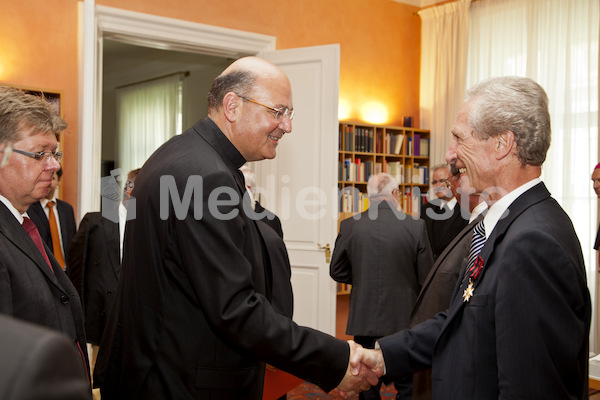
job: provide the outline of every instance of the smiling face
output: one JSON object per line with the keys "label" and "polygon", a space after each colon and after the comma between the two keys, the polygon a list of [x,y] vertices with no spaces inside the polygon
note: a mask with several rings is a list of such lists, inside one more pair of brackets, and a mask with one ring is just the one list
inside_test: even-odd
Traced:
{"label": "smiling face", "polygon": [[[0,194],[7,198],[20,213],[26,212],[30,205],[39,200],[46,197],[51,188],[53,176],[60,167],[59,163],[52,157],[47,162],[45,156],[39,161],[14,151],[7,165],[0,170]],[[54,132],[34,133],[27,132],[21,134],[21,138],[12,145],[14,149],[30,152],[37,152],[44,151],[51,152],[57,149],[58,143]]]}
{"label": "smiling face", "polygon": [[471,186],[478,192],[482,192],[486,189],[492,188],[495,184],[495,176],[496,172],[493,167],[495,158],[493,148],[495,141],[491,138],[482,140],[475,136],[473,129],[468,122],[468,113],[470,102],[467,102],[460,110],[452,130],[452,140],[446,155],[446,160],[449,164],[455,163],[457,168],[469,176]]}
{"label": "smiling face", "polygon": [[[276,149],[281,138],[292,130],[292,124],[289,114],[276,119],[275,112],[259,104],[239,98],[239,113],[232,141],[247,161],[255,161],[265,159],[273,159],[276,155]],[[254,101],[275,109],[286,107],[291,110],[293,107],[291,86],[286,76],[281,73],[268,79],[262,78],[257,79],[256,86],[246,97]]]}

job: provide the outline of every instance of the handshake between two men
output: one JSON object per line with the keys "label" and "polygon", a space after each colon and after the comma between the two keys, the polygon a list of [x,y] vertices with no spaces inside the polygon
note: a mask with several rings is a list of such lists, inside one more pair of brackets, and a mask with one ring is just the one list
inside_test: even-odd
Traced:
{"label": "handshake between two men", "polygon": [[364,348],[350,339],[349,341],[350,349],[350,356],[348,365],[348,369],[344,377],[337,388],[344,398],[353,393],[359,393],[368,389],[372,386],[377,384],[380,377],[385,373],[385,367],[383,357],[381,350],[372,350]]}

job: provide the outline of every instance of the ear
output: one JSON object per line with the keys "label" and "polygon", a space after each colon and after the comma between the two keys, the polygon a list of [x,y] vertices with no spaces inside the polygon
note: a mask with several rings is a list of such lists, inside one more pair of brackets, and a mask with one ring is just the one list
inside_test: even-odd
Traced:
{"label": "ear", "polygon": [[496,141],[495,146],[495,151],[496,159],[498,160],[502,159],[511,154],[513,149],[515,145],[515,134],[511,131],[505,131],[500,134],[494,137],[495,141]]}
{"label": "ear", "polygon": [[229,122],[235,122],[238,116],[239,106],[242,99],[232,92],[228,92],[223,99],[222,107],[223,113]]}

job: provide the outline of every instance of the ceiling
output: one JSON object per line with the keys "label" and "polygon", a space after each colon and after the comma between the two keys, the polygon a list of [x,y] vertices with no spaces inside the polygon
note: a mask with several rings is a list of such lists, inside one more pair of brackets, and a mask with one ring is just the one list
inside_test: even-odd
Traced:
{"label": "ceiling", "polygon": [[405,4],[418,7],[421,8],[429,6],[440,2],[440,0],[392,0],[394,1]]}
{"label": "ceiling", "polygon": [[118,85],[139,80],[141,75],[165,74],[165,72],[193,71],[213,66],[222,66],[225,58],[215,56],[146,47],[105,39],[103,43],[103,64],[104,84],[109,86]]}

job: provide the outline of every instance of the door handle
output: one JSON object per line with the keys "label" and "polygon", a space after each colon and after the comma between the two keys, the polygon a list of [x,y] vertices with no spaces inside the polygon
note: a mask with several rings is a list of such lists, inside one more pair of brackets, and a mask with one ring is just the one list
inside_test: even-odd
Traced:
{"label": "door handle", "polygon": [[319,249],[324,250],[325,250],[325,253],[326,263],[329,263],[331,258],[331,251],[330,244],[328,243],[324,246],[318,244]]}

